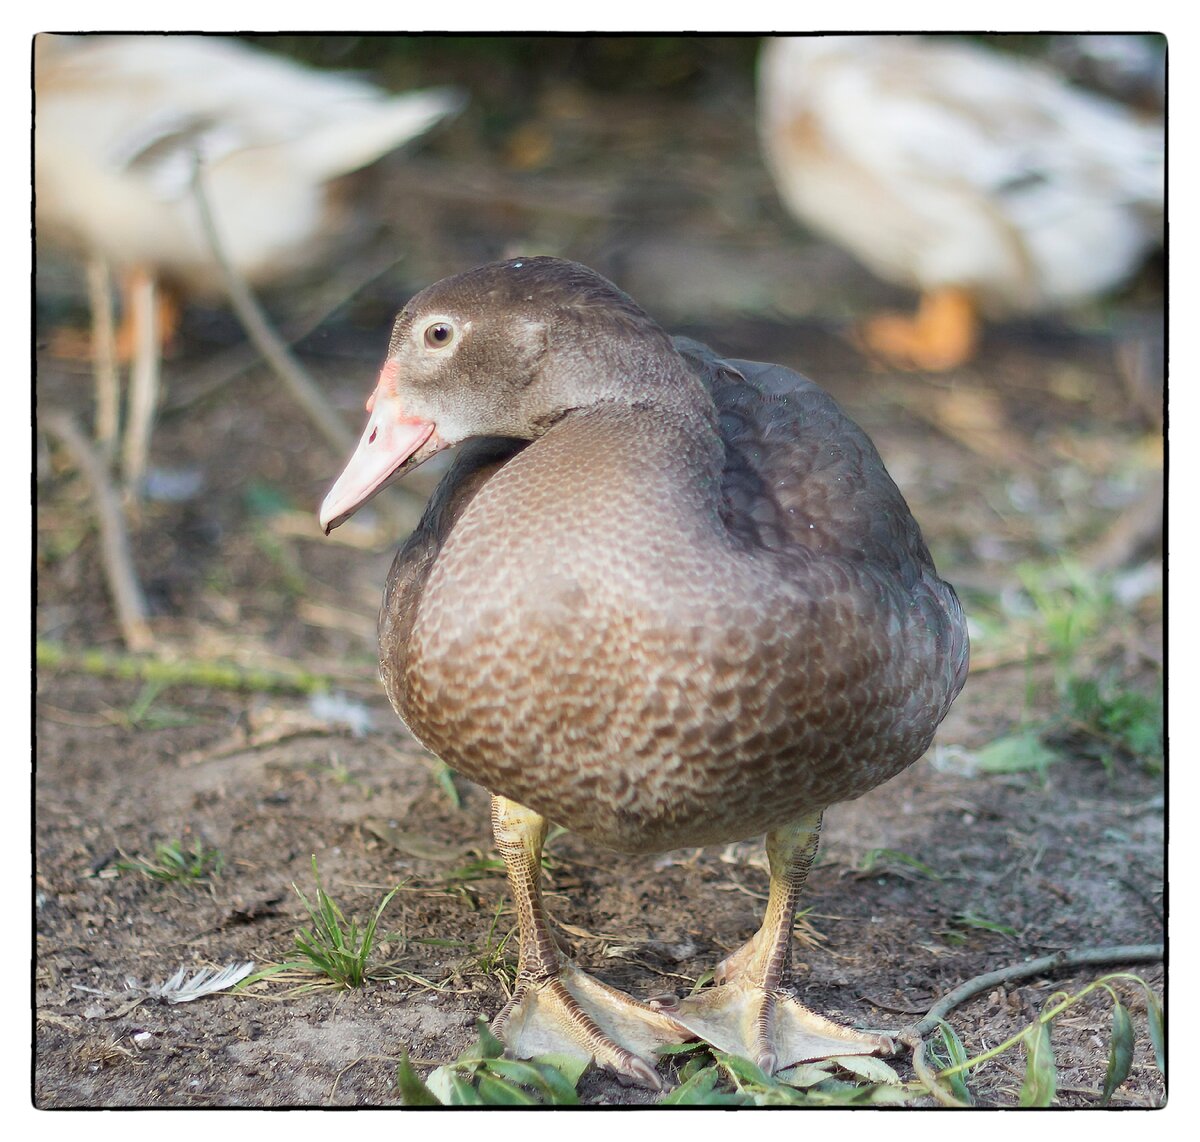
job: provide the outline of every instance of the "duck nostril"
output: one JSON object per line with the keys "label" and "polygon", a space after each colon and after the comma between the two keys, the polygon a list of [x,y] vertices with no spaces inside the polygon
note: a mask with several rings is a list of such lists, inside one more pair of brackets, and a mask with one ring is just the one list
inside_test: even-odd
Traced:
{"label": "duck nostril", "polygon": [[376,439],[378,431],[378,427],[374,427],[368,439],[368,444],[373,444]]}

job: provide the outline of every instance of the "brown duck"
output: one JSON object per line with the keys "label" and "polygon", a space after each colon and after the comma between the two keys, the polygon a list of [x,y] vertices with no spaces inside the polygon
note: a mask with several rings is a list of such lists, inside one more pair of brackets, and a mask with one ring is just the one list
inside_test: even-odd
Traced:
{"label": "brown duck", "polygon": [[[655,1046],[696,1037],[757,1060],[767,1072],[802,1060],[889,1050],[888,1038],[839,1026],[804,1007],[785,989],[794,910],[817,847],[822,810],[878,786],[921,756],[966,678],[969,640],[955,591],[938,577],[917,525],[869,439],[816,384],[782,366],[722,359],[698,343],[668,337],[624,292],[582,265],[541,256],[494,263],[441,281],[415,296],[397,317],[360,446],[321,507],[321,523],[328,532],[389,483],[444,448],[460,445],[455,461],[390,571],[380,618],[381,672],[389,697],[407,726],[438,758],[493,791],[493,826],[517,908],[520,940],[518,986],[495,1025],[514,1056],[567,1049],[654,1088],[662,1085],[652,1063]],[[561,954],[542,907],[539,857],[549,821],[619,852],[652,852],[767,835],[771,890],[762,929],[716,968],[717,986],[680,1002],[641,1003],[587,975]]]}

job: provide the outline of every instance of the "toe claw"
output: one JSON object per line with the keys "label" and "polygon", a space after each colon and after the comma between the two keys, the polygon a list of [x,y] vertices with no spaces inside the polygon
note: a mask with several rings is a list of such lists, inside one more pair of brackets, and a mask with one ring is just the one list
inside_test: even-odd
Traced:
{"label": "toe claw", "polygon": [[645,1000],[646,1004],[655,1011],[666,1012],[677,1010],[679,1006],[679,998],[677,994],[668,992],[649,997]]}
{"label": "toe claw", "polygon": [[622,1059],[620,1067],[610,1064],[607,1069],[613,1070],[619,1078],[624,1078],[653,1091],[662,1091],[664,1084],[658,1073],[643,1060],[636,1055],[628,1054],[628,1058]]}

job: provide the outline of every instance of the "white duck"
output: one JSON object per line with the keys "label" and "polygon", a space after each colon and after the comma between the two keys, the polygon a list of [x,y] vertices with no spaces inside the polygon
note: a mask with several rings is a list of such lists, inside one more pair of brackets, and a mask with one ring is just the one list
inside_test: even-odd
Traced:
{"label": "white duck", "polygon": [[1070,306],[1122,283],[1162,235],[1164,136],[1162,123],[1144,123],[1123,107],[1069,85],[1045,68],[966,42],[910,36],[819,36],[772,39],[764,47],[759,64],[759,124],[763,149],[783,201],[800,220],[849,249],[880,278],[919,290],[923,298],[914,320],[887,314],[867,324],[863,338],[873,351],[904,367],[945,370],[969,359],[975,347],[979,314],[1046,310]]}
{"label": "white duck", "polygon": [[314,70],[227,37],[173,36],[38,36],[35,45],[35,179],[37,236],[118,270],[130,295],[125,348],[135,359],[134,373],[156,370],[158,347],[169,331],[173,309],[154,287],[159,280],[170,291],[218,293],[222,282],[191,186],[196,159],[202,163],[205,190],[224,252],[238,274],[253,284],[282,277],[321,256],[323,241],[337,228],[328,193],[333,180],[369,164],[422,133],[462,104],[459,93],[443,89],[393,95],[357,77]]}

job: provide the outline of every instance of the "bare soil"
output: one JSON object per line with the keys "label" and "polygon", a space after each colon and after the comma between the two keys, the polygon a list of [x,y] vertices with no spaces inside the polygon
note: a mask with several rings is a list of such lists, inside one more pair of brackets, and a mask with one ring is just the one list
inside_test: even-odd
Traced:
{"label": "bare soil", "polygon": [[[324,540],[312,512],[340,463],[263,366],[205,395],[216,365],[241,342],[228,314],[193,307],[167,366],[169,389],[154,441],[154,464],[196,477],[195,495],[146,501],[132,538],[164,657],[313,670],[371,716],[368,732],[356,734],[294,693],[243,692],[216,685],[152,686],[71,667],[38,670],[35,719],[36,1027],[33,1099],[39,1107],[397,1106],[395,1069],[403,1050],[426,1072],[473,1042],[475,1019],[498,1012],[515,952],[512,914],[490,842],[486,791],[456,778],[461,805],[392,715],[374,677],[374,616],[400,527],[376,513]],[[1161,478],[1160,427],[1131,393],[1162,382],[1129,362],[1154,358],[1163,300],[1153,272],[1116,302],[1080,317],[991,327],[978,361],[946,378],[893,374],[866,361],[847,334],[849,320],[879,303],[907,303],[836,250],[815,242],[780,211],[754,149],[749,86],[730,80],[698,106],[679,97],[606,95],[568,84],[551,89],[520,123],[488,131],[469,112],[415,159],[382,166],[356,188],[384,225],[347,248],[328,275],[267,299],[282,323],[389,247],[405,259],[361,288],[296,349],[354,425],[386,344],[390,315],[411,292],[442,274],[509,253],[557,252],[596,265],[669,326],[738,356],[785,361],[827,386],[874,438],[970,614],[993,615],[1018,592],[1018,563],[1098,559],[1114,522],[1145,514]],[[977,773],[970,762],[987,743],[1058,713],[1054,667],[1017,618],[976,628],[976,670],[926,758],[866,798],[831,809],[797,931],[796,982],[803,1000],[842,1021],[893,1030],[914,1022],[944,993],[971,977],[1061,949],[1159,943],[1163,938],[1164,785],[1155,768],[1123,757],[1102,766],[1084,736],[1068,737],[1046,772]],[[635,996],[683,990],[758,926],[768,881],[760,842],[630,859],[561,835],[550,845],[549,906],[584,967]],[[159,984],[180,968],[289,961],[305,912],[292,884],[313,897],[312,857],[345,914],[365,919],[388,889],[401,885],[381,919],[376,978],[359,990],[298,992],[279,980],[177,1006],[139,997],[126,983]],[[47,440],[38,440],[37,636],[69,647],[120,649],[85,486]],[[1120,559],[1125,605],[1103,632],[1080,647],[1071,669],[1149,687],[1162,669],[1160,555],[1153,532]],[[960,1006],[950,1020],[972,1054],[1024,1028],[1050,996],[1127,966],[1162,991],[1161,964],[1110,964],[1001,985]],[[1060,1106],[1098,1106],[1108,1054],[1110,1005],[1096,993],[1054,1026]],[[118,866],[175,839],[220,850],[225,867],[205,884],[166,883]],[[1112,1104],[1152,1108],[1166,1099],[1147,1036],[1141,989],[1123,987],[1138,1035],[1133,1069]],[[38,403],[87,409],[87,368],[51,356],[39,335]],[[38,285],[42,329],[79,311],[73,269],[45,251]],[[1017,1051],[981,1069],[971,1086],[983,1103],[1015,1106],[1025,1063]],[[652,1104],[656,1096],[591,1072],[579,1088],[590,1105]],[[411,520],[420,500],[395,492],[393,512]]]}

